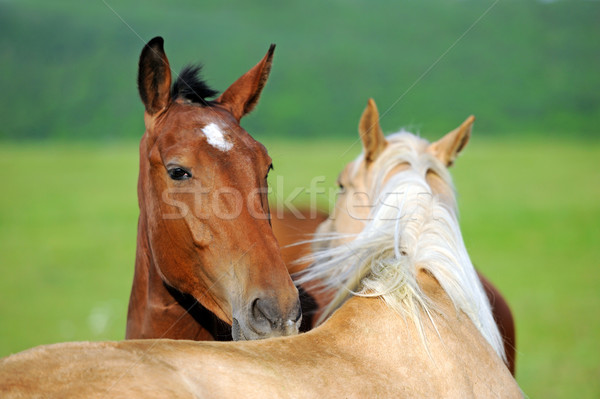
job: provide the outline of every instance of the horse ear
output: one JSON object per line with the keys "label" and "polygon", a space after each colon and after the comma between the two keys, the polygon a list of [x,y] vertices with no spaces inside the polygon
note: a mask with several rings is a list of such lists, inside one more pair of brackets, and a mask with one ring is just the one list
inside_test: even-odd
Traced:
{"label": "horse ear", "polygon": [[366,107],[361,117],[359,124],[359,134],[363,143],[365,158],[367,162],[373,162],[387,146],[387,141],[384,136],[379,123],[379,115],[374,99],[369,99]]}
{"label": "horse ear", "polygon": [[451,166],[457,157],[461,150],[465,147],[469,140],[473,124],[475,117],[471,115],[457,128],[447,134],[439,140],[429,145],[428,150],[432,153],[448,167]]}
{"label": "horse ear", "polygon": [[163,48],[164,41],[162,37],[155,37],[146,44],[140,56],[138,74],[138,90],[143,103],[148,114],[152,115],[160,111],[168,106],[170,102],[171,73],[169,63]]}
{"label": "horse ear", "polygon": [[270,48],[262,60],[251,69],[243,75],[215,100],[229,109],[232,114],[238,121],[245,115],[252,111],[257,103],[268,78],[270,71],[275,48],[275,44],[271,44]]}

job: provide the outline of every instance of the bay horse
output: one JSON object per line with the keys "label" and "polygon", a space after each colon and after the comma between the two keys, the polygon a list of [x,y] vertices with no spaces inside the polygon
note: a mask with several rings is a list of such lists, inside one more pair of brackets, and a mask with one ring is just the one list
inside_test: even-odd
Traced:
{"label": "bay horse", "polygon": [[297,333],[301,318],[298,293],[288,273],[270,225],[267,195],[267,175],[273,164],[264,146],[252,138],[239,124],[240,119],[255,107],[270,72],[274,49],[274,44],[261,61],[237,80],[215,100],[207,100],[216,95],[198,76],[199,67],[186,67],[172,86],[171,73],[162,38],[156,37],[147,43],[140,55],[138,77],[139,94],[145,107],[144,121],[146,129],[140,144],[140,162],[138,193],[140,211],[134,276],[127,317],[126,338],[256,339]]}
{"label": "bay horse", "polygon": [[[339,291],[326,310],[332,314],[323,324],[304,334],[253,341],[223,342],[198,342],[183,340],[134,340],[118,342],[68,343],[37,347],[0,360],[0,396],[7,399],[40,395],[51,398],[89,397],[138,398],[194,397],[198,398],[263,397],[294,398],[339,397],[352,398],[378,397],[513,398],[524,396],[502,360],[502,343],[484,292],[465,248],[457,218],[456,200],[447,167],[463,148],[470,133],[471,118],[433,144],[404,131],[386,138],[371,129],[363,139],[365,150],[342,174],[341,181],[347,190],[337,203],[368,215],[360,232],[349,240],[347,235],[330,231],[304,277],[309,281],[317,278]],[[358,192],[368,193],[373,197],[367,202]],[[359,206],[370,202],[374,205],[367,211]]]}

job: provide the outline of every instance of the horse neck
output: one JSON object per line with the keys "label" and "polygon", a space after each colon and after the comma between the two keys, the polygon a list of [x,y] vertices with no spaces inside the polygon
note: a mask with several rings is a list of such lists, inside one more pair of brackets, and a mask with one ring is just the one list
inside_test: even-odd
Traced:
{"label": "horse neck", "polygon": [[147,217],[142,206],[140,207],[134,276],[128,309],[126,335],[126,339],[155,338],[188,339],[193,340],[213,340],[217,338],[228,339],[230,334],[227,328],[224,328],[215,316],[194,300],[166,286],[161,277],[152,255],[151,243],[148,236]]}

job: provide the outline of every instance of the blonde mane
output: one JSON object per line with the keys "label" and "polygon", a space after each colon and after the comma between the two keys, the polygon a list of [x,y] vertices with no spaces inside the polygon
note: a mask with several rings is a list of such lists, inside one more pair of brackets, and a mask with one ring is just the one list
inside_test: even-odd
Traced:
{"label": "blonde mane", "polygon": [[[501,336],[492,315],[490,304],[468,254],[460,231],[453,185],[446,167],[433,155],[425,151],[429,142],[407,132],[402,131],[388,137],[388,146],[371,167],[375,174],[369,193],[376,201],[362,231],[352,236],[354,239],[341,245],[315,251],[311,256],[313,264],[296,278],[298,283],[319,282],[325,290],[336,290],[335,295],[321,316],[320,323],[352,295],[379,297],[400,314],[413,320],[425,344],[422,314],[426,314],[435,327],[431,314],[436,306],[418,286],[417,277],[419,271],[425,271],[435,277],[454,305],[457,312],[463,311],[503,360],[505,355]],[[440,193],[433,193],[425,178],[428,171],[436,173],[444,183],[443,202]],[[316,242],[327,242],[349,236],[333,232],[314,237]],[[392,171],[403,163],[411,167],[396,174]],[[354,165],[361,164],[362,154]]]}

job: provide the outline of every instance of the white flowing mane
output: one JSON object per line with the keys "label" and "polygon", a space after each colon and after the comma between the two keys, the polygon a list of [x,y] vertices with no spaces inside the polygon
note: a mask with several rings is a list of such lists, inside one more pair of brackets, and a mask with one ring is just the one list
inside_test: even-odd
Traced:
{"label": "white flowing mane", "polygon": [[[417,284],[418,271],[425,270],[435,277],[458,311],[464,311],[502,359],[506,359],[501,336],[493,318],[489,302],[465,247],[458,222],[454,190],[448,169],[434,156],[425,151],[428,142],[407,132],[402,131],[388,137],[388,146],[371,167],[376,171],[373,187],[368,188],[371,199],[376,199],[369,218],[362,231],[345,244],[317,251],[311,255],[312,265],[298,277],[298,283],[318,282],[327,290],[337,290],[333,300],[328,304],[320,321],[328,317],[352,294],[361,296],[380,297],[392,308],[414,321],[426,344],[421,315],[426,313],[435,327],[431,314],[435,306]],[[434,171],[445,182],[444,201],[433,192],[426,180],[427,171]],[[314,242],[320,242],[349,237],[335,232],[315,237]],[[390,174],[394,168],[407,162],[411,167],[396,174]],[[360,165],[362,154],[354,165]]]}

